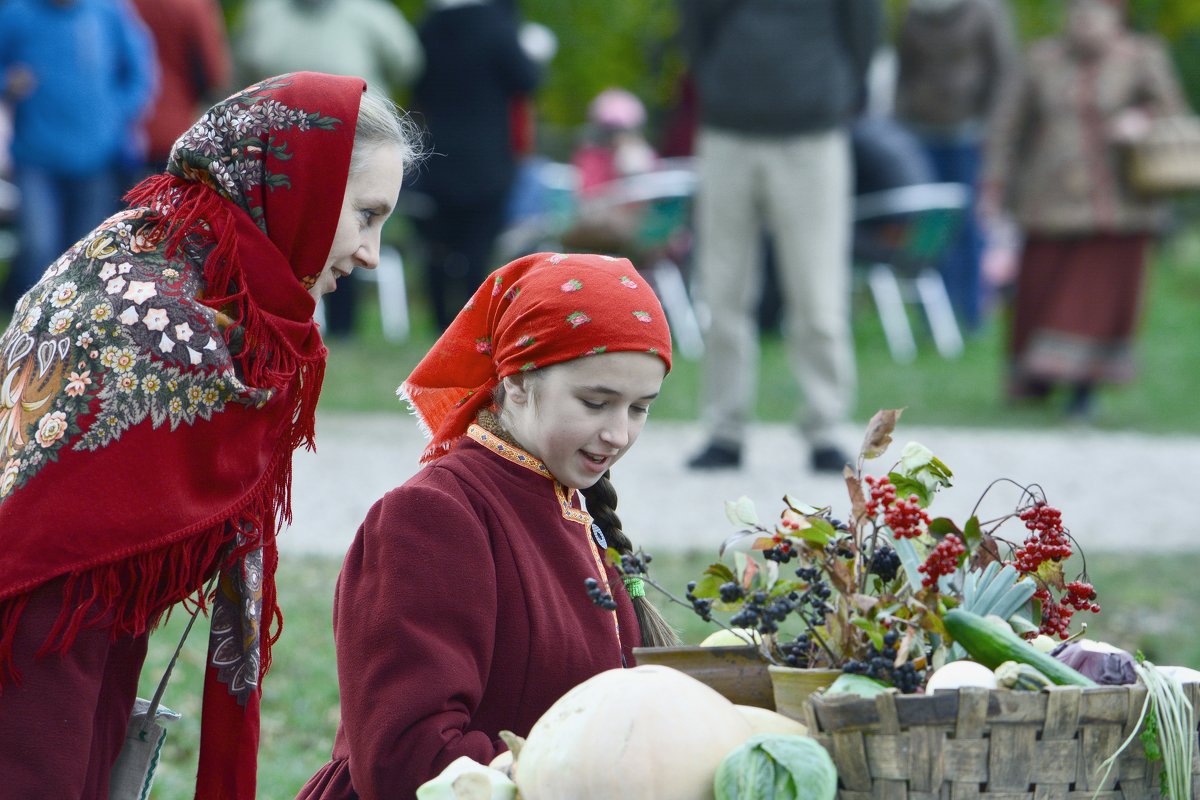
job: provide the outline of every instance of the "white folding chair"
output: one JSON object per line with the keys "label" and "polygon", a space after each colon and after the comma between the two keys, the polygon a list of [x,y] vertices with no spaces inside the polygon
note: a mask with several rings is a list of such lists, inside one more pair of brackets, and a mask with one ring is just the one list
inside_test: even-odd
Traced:
{"label": "white folding chair", "polygon": [[943,357],[955,358],[963,351],[963,339],[941,275],[935,265],[957,236],[964,213],[969,213],[969,189],[958,182],[913,185],[866,194],[855,199],[854,262],[863,272],[879,315],[890,352],[897,362],[911,362],[916,356],[916,342],[909,321],[907,305],[918,305],[923,311],[936,348]]}

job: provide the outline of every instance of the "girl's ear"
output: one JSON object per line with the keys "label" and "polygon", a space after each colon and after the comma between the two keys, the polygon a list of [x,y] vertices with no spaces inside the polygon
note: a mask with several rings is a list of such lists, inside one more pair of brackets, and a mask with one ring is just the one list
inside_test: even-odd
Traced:
{"label": "girl's ear", "polygon": [[505,400],[515,405],[525,405],[529,403],[530,399],[530,394],[529,387],[524,374],[519,373],[502,378],[502,383],[505,395]]}

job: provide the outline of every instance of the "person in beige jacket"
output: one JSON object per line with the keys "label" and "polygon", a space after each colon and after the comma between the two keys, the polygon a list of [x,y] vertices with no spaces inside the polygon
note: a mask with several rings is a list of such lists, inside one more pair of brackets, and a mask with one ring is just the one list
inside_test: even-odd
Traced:
{"label": "person in beige jacket", "polygon": [[980,214],[993,220],[1009,212],[1023,234],[1009,344],[1009,397],[1044,399],[1058,386],[1069,387],[1068,416],[1085,421],[1093,415],[1095,385],[1130,381],[1135,371],[1133,340],[1140,310],[1145,269],[1152,237],[1165,221],[1161,201],[1137,194],[1126,176],[1129,144],[1146,134],[1154,118],[1184,112],[1186,105],[1164,46],[1154,37],[1133,34],[1126,26],[1124,0],[1069,0],[1064,33],[1032,44],[1020,71],[1000,101],[987,142]]}

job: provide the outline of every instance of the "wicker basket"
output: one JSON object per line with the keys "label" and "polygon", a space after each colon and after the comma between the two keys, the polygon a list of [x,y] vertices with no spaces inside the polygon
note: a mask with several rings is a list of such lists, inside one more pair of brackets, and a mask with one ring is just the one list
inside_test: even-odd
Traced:
{"label": "wicker basket", "polygon": [[1131,185],[1138,192],[1149,195],[1174,193],[1200,189],[1200,119],[1192,117],[1166,117],[1155,120],[1149,134],[1130,148],[1128,168]]}
{"label": "wicker basket", "polygon": [[[977,798],[1000,800],[1090,800],[1099,788],[1098,800],[1141,800],[1159,797],[1160,762],[1148,765],[1139,740],[1130,743],[1101,787],[1102,763],[1122,745],[1138,720],[1146,694],[1143,686],[1087,688],[1059,687],[1040,692],[975,689],[907,696],[891,693],[868,699],[847,695],[811,698],[805,712],[809,732],[830,752],[839,773],[839,800],[895,799],[950,800]],[[1189,700],[1195,705],[1200,683],[1184,686]],[[1193,792],[1200,772],[1200,758],[1193,756]]]}

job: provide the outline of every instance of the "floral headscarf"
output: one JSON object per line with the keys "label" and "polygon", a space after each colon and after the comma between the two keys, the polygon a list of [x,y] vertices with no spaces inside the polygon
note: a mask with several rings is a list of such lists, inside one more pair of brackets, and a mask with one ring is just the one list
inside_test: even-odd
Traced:
{"label": "floral headscarf", "polygon": [[626,259],[584,254],[538,253],[521,258],[493,272],[397,391],[410,404],[432,441],[420,459],[423,463],[442,456],[490,402],[492,391],[505,376],[605,352],[646,352],[660,357],[669,371],[671,364],[670,332],[661,305],[647,282]]}
{"label": "floral headscarf", "polygon": [[205,694],[199,787],[203,796],[254,796],[260,682],[280,618],[275,600],[276,526],[290,515],[291,451],[311,441],[326,352],[312,317],[316,301],[306,291],[329,253],[346,183],[363,80],[300,72],[253,85],[211,108],[174,146],[167,173],[141,183],[126,197],[130,207],[107,220],[53,263],[20,303],[0,343],[0,692],[10,673],[14,631],[31,590],[55,578],[67,577],[63,611],[42,653],[69,648],[80,629],[105,623],[118,635],[142,635],[174,603],[192,596],[203,604],[202,582],[219,569],[221,577],[213,603],[210,665]]}

